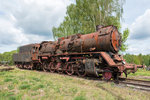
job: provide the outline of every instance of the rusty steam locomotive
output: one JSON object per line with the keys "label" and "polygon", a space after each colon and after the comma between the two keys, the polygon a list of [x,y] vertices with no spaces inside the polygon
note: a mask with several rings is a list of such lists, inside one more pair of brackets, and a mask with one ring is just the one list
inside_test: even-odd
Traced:
{"label": "rusty steam locomotive", "polygon": [[127,64],[121,55],[118,54],[121,44],[121,34],[120,34],[115,26],[111,25],[112,26],[99,26],[97,27],[97,31],[93,33],[83,35],[79,34],[77,34],[66,37],[59,38],[57,41],[43,41],[42,43],[36,44],[32,44],[21,46],[19,49],[19,53],[14,54],[13,57],[14,62],[18,68],[33,69],[41,69],[45,71],[55,72],[62,73],[66,73],[69,75],[77,74],[79,76],[83,77],[87,75],[97,76],[102,75],[104,79],[109,80],[112,78],[114,79],[118,79],[118,75],[119,77],[123,72],[127,76],[128,72],[134,72],[138,69],[136,68],[144,67],[139,65]]}

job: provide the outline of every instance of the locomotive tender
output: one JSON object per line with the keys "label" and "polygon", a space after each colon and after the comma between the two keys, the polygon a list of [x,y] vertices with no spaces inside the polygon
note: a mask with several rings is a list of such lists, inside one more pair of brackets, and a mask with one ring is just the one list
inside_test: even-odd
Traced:
{"label": "locomotive tender", "polygon": [[55,72],[62,73],[66,73],[69,75],[77,74],[79,76],[83,77],[87,75],[97,76],[102,75],[104,79],[109,80],[112,78],[117,80],[119,76],[123,73],[127,76],[128,72],[134,72],[138,69],[136,68],[141,68],[144,66],[129,64],[127,64],[121,55],[118,54],[121,44],[121,34],[120,34],[115,26],[111,25],[112,26],[97,26],[97,31],[93,33],[82,35],[81,34],[77,34],[66,37],[59,38],[57,41],[43,41],[42,43],[25,45],[26,46],[21,46],[19,49],[19,53],[14,54],[13,56],[13,60],[15,64],[16,64],[18,68],[33,69],[41,69],[45,71]]}

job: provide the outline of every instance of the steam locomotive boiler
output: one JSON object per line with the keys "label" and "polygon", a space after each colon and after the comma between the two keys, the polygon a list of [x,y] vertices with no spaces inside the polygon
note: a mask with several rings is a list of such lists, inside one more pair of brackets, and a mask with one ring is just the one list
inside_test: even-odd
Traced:
{"label": "steam locomotive boiler", "polygon": [[41,69],[45,71],[56,72],[61,73],[65,73],[69,75],[78,74],[76,75],[81,76],[83,77],[87,75],[90,75],[98,77],[98,76],[102,75],[104,79],[109,80],[112,78],[117,79],[123,72],[127,77],[127,71],[130,72],[135,72],[137,69],[143,67],[139,65],[135,65],[127,64],[121,55],[118,54],[121,44],[121,35],[118,31],[116,27],[111,25],[112,26],[99,26],[97,27],[97,31],[93,33],[83,35],[81,34],[77,34],[66,37],[59,38],[57,41],[43,41],[42,43],[36,44],[31,44],[20,47],[19,53],[14,54],[13,57],[14,62],[19,68],[34,69]]}

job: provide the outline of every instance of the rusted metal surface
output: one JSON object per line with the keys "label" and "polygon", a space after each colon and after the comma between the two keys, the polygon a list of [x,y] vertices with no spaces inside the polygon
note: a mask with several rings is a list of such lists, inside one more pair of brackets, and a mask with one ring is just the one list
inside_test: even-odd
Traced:
{"label": "rusted metal surface", "polygon": [[106,80],[110,80],[112,78],[112,74],[111,70],[107,69],[103,72],[103,78]]}
{"label": "rusted metal surface", "polygon": [[31,53],[29,52],[25,52],[27,53],[23,53],[15,54],[13,56],[13,61],[18,62],[31,62],[32,61],[31,57]]}
{"label": "rusted metal surface", "polygon": [[118,52],[120,48],[121,44],[120,38],[121,38],[120,34],[117,29],[116,27],[112,26],[109,26],[105,27],[101,27],[97,32],[83,35],[79,34],[73,35],[66,38],[60,38],[57,43],[59,44],[59,50],[61,50],[63,52],[86,52],[95,51],[93,52],[99,51]]}
{"label": "rusted metal surface", "polygon": [[56,43],[52,41],[45,41],[41,43],[40,46],[40,53],[43,54],[54,54],[56,50]]}
{"label": "rusted metal surface", "polygon": [[116,66],[116,64],[110,56],[105,52],[101,52],[101,55],[105,60],[108,64],[110,66]]}
{"label": "rusted metal surface", "polygon": [[70,63],[67,63],[66,66],[66,72],[69,76],[73,75],[75,71],[74,70],[75,65]]}
{"label": "rusted metal surface", "polygon": [[41,45],[40,50],[42,54],[61,54],[67,52],[79,52],[77,53],[84,52],[94,52],[101,51],[114,52],[114,53],[119,51],[121,44],[121,38],[120,34],[117,29],[116,27],[112,26],[108,26],[106,27],[102,27],[97,30],[97,32],[92,33],[83,35],[79,34],[77,34],[66,37],[59,38],[58,41],[53,41],[55,42],[49,41],[45,41],[41,43]]}
{"label": "rusted metal surface", "polygon": [[144,68],[144,66],[142,65],[130,64],[125,64],[126,71],[127,70],[131,70],[132,74],[133,73],[137,71],[137,68]]}
{"label": "rusted metal surface", "polygon": [[27,45],[26,45],[19,47],[19,53],[31,52],[31,50],[35,44],[29,44]]}
{"label": "rusted metal surface", "polygon": [[35,44],[32,48],[31,54],[32,56],[32,60],[36,61],[37,59],[38,61],[38,57],[40,44]]}
{"label": "rusted metal surface", "polygon": [[96,61],[96,59],[85,59],[85,70],[88,76],[89,75],[93,75],[98,77],[98,73],[95,65]]}
{"label": "rusted metal surface", "polygon": [[38,44],[28,44],[30,45],[21,46],[19,49],[19,53],[14,54],[13,57],[13,61],[16,62],[30,62],[34,60],[38,60],[38,56],[39,50],[40,45]]}
{"label": "rusted metal surface", "polygon": [[81,34],[77,34],[66,37],[59,38],[57,41],[44,41],[38,44],[31,44],[19,47],[20,50],[19,53],[13,55],[13,59],[18,68],[33,69],[33,68],[39,70],[54,72],[63,73],[65,72],[69,75],[77,74],[79,76],[83,77],[87,75],[97,76],[102,75],[103,75],[104,79],[109,80],[112,78],[116,79],[123,73],[127,75],[127,71],[130,70],[130,72],[134,72],[139,68],[143,68],[143,66],[131,64],[127,64],[121,55],[118,54],[121,44],[121,38],[120,34],[117,29],[117,28],[111,25],[112,26],[97,26],[97,31],[93,33],[83,35]]}

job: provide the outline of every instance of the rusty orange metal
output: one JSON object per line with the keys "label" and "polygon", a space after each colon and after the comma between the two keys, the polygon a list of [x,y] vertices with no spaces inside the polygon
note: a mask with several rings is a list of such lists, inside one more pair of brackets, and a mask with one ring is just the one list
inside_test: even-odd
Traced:
{"label": "rusty orange metal", "polygon": [[121,38],[120,34],[117,29],[116,27],[112,26],[108,26],[106,27],[102,27],[96,32],[88,34],[83,35],[79,34],[73,35],[66,38],[60,38],[57,43],[59,43],[59,50],[61,50],[63,52],[89,52],[93,51],[91,52],[101,51],[114,52],[114,53],[119,51],[121,45],[120,38]]}
{"label": "rusty orange metal", "polygon": [[100,53],[101,55],[105,60],[108,64],[108,65],[112,67],[112,66],[116,66],[116,64],[110,56],[105,52],[102,52]]}
{"label": "rusty orange metal", "polygon": [[32,56],[32,60],[36,61],[34,60],[40,60],[38,59],[39,51],[40,44],[35,44],[32,49],[31,52]]}
{"label": "rusty orange metal", "polygon": [[45,71],[55,72],[61,73],[65,72],[69,75],[73,75],[75,73],[79,76],[84,76],[86,75],[99,76],[101,73],[105,79],[110,80],[112,77],[118,79],[117,77],[123,73],[127,76],[127,69],[131,72],[135,72],[138,68],[143,68],[143,66],[139,65],[125,63],[125,61],[122,56],[118,54],[119,49],[120,51],[121,41],[121,36],[116,27],[112,25],[108,26],[97,26],[96,30],[98,30],[96,32],[83,35],[81,34],[77,34],[66,37],[62,37],[60,38],[56,41],[43,41],[42,43],[36,44],[31,44],[20,47],[20,52],[16,54],[13,55],[13,59],[15,64],[20,68],[32,69],[33,68],[37,69],[41,69]]}

